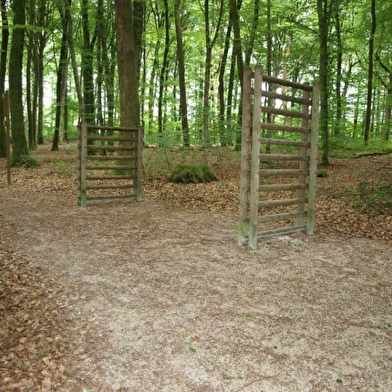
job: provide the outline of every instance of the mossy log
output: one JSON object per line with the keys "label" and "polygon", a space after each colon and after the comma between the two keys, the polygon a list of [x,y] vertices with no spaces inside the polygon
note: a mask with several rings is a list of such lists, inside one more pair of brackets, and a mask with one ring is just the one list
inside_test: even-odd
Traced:
{"label": "mossy log", "polygon": [[204,183],[218,180],[207,165],[177,165],[172,171],[169,177],[169,181],[178,183],[182,183],[186,184],[191,183]]}

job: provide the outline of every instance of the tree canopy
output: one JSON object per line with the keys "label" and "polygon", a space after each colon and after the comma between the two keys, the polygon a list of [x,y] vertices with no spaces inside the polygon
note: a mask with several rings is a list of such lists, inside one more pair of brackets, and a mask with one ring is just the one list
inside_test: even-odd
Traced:
{"label": "tree canopy", "polygon": [[[392,82],[391,46],[392,22],[392,4],[385,0],[373,0],[369,3],[344,0],[263,0],[206,0],[198,2],[175,0],[93,0],[27,0],[23,2],[2,0],[1,6],[2,25],[0,67],[0,88],[2,94],[8,87],[11,91],[11,108],[13,112],[12,133],[17,153],[26,154],[24,136],[30,150],[46,139],[52,140],[54,150],[58,149],[58,141],[76,137],[78,120],[84,117],[89,123],[113,125],[122,122],[145,127],[145,143],[159,145],[237,145],[240,139],[242,79],[243,67],[261,64],[265,73],[303,83],[311,83],[318,78],[321,85],[321,115],[320,130],[323,162],[328,163],[328,147],[331,141],[389,141],[391,132]],[[0,155],[5,156],[5,132],[3,122],[0,126]]]}

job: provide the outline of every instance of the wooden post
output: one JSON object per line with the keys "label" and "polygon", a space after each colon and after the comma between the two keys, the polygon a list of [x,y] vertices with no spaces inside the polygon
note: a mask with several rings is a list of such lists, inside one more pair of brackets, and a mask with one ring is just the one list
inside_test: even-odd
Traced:
{"label": "wooden post", "polygon": [[241,153],[241,167],[240,200],[239,217],[238,240],[238,244],[243,245],[247,242],[248,230],[248,221],[249,192],[250,182],[249,178],[250,170],[250,146],[251,124],[251,83],[252,73],[249,67],[244,70],[243,81],[243,97],[242,130]]}
{"label": "wooden post", "polygon": [[313,234],[314,228],[315,201],[316,193],[317,165],[318,132],[319,122],[319,94],[320,96],[319,87],[319,83],[315,82],[313,86],[312,99],[312,111],[310,145],[309,179],[308,204],[307,222],[306,229],[307,234]]}
{"label": "wooden post", "polygon": [[87,153],[88,155],[87,148],[87,124],[84,120],[80,125],[79,136],[80,139],[79,144],[79,152],[80,156],[79,163],[79,189],[78,202],[81,207],[86,207],[87,203]]}
{"label": "wooden post", "polygon": [[11,151],[10,144],[11,146],[10,133],[10,125],[9,104],[9,91],[4,92],[3,108],[4,106],[4,121],[6,140],[6,145],[7,167],[7,184],[11,186]]}
{"label": "wooden post", "polygon": [[252,125],[251,168],[250,191],[250,207],[249,230],[248,245],[253,249],[257,249],[257,230],[258,220],[259,198],[259,190],[260,182],[259,178],[260,162],[260,142],[261,120],[262,113],[261,112],[261,99],[262,95],[261,91],[262,87],[262,70],[261,66],[255,66],[255,72],[253,114]]}
{"label": "wooden post", "polygon": [[142,161],[143,139],[143,128],[139,127],[136,134],[136,155],[135,159],[136,165],[136,169],[135,173],[136,179],[132,180],[134,181],[134,194],[136,195],[136,199],[137,201],[141,201],[143,200],[142,191]]}
{"label": "wooden post", "polygon": [[[302,118],[301,125],[302,128],[309,128],[309,120],[307,117],[309,113],[309,103],[303,103],[302,106],[302,112],[306,117]],[[304,224],[303,219],[303,214],[302,214],[305,209],[304,203],[302,201],[298,206],[297,210],[298,214],[296,221],[296,226],[301,226]],[[299,161],[299,169],[301,172],[309,170],[307,161]],[[304,146],[300,148],[299,155],[306,157],[308,152],[308,147]],[[306,185],[306,175],[300,173],[299,178],[299,185]],[[305,193],[306,193],[305,189],[299,189],[297,198],[304,200],[305,198]],[[303,92],[303,100],[309,101],[310,96],[309,91],[305,90]],[[301,142],[307,142],[309,135],[302,132],[301,137]]]}

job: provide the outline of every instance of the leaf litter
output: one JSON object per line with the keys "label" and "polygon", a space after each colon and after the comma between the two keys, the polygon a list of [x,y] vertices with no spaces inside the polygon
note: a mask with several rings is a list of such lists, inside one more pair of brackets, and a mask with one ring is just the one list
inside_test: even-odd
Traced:
{"label": "leaf litter", "polygon": [[[392,221],[390,214],[364,214],[358,198],[358,183],[364,179],[383,185],[391,181],[390,157],[365,157],[354,160],[332,160],[327,176],[318,180],[316,234],[310,238],[304,235],[275,237],[264,241],[256,252],[236,246],[236,228],[239,186],[239,162],[234,157],[210,154],[209,161],[220,181],[207,184],[175,184],[167,182],[165,165],[157,176],[150,168],[163,162],[149,157],[144,184],[145,201],[141,203],[98,203],[84,210],[76,206],[76,163],[74,146],[64,145],[60,154],[51,152],[44,145],[36,153],[42,164],[34,169],[13,169],[13,186],[0,185],[0,391],[189,391],[245,391],[392,390],[392,359],[390,353],[392,341],[391,297],[392,277],[391,255]],[[0,181],[6,179],[3,159],[0,168]]]}

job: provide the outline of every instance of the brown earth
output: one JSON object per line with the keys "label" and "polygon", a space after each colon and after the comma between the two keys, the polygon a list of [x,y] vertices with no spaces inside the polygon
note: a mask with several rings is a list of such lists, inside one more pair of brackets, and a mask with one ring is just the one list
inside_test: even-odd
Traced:
{"label": "brown earth", "polygon": [[390,213],[376,214],[377,207],[361,197],[366,190],[357,185],[365,182],[373,187],[391,182],[391,162],[388,156],[365,157],[358,159],[333,159],[326,178],[319,178],[315,235],[276,236],[263,241],[256,252],[237,245],[237,226],[239,161],[234,154],[220,150],[205,156],[220,180],[213,184],[185,185],[169,184],[164,177],[173,159],[152,149],[145,153],[144,201],[95,203],[82,210],[76,203],[75,147],[64,145],[61,153],[49,152],[45,145],[36,154],[42,165],[33,169],[13,169],[13,186],[6,186],[5,160],[0,162],[0,391],[392,391],[392,218]]}

